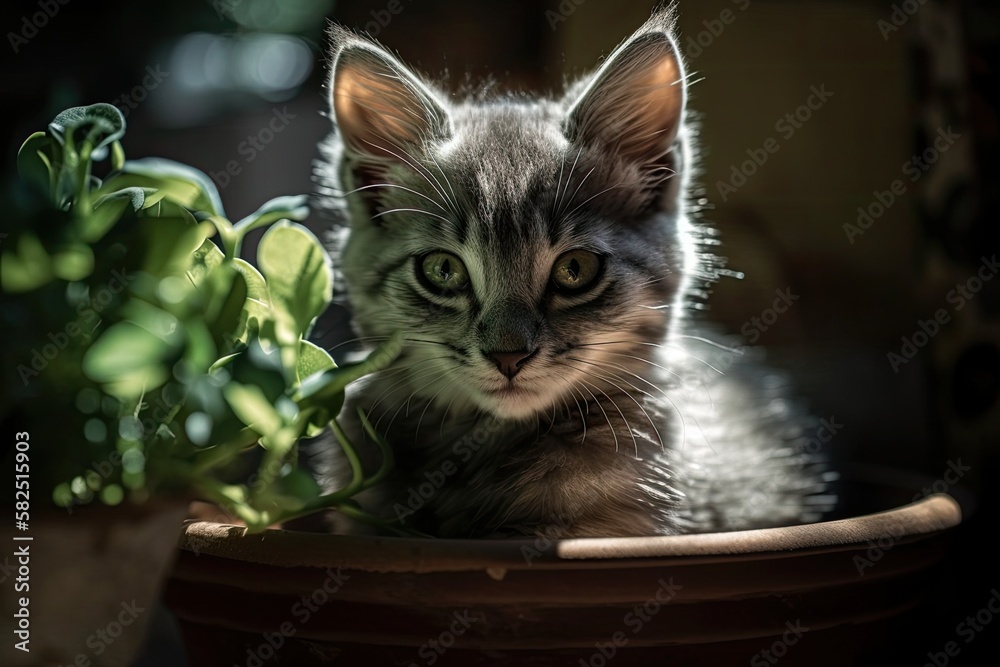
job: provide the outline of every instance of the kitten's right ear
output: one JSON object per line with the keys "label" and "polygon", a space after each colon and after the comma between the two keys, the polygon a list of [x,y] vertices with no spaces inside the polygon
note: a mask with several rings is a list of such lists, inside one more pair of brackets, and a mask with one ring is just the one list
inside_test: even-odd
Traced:
{"label": "kitten's right ear", "polygon": [[447,138],[450,132],[449,116],[432,91],[394,57],[374,43],[335,26],[331,34],[334,45],[334,58],[331,88],[331,104],[335,120],[348,151],[363,161],[370,157],[375,164],[405,162],[407,153],[411,155],[429,141]]}
{"label": "kitten's right ear", "polygon": [[582,92],[572,91],[565,129],[570,142],[601,147],[649,169],[663,162],[675,139],[682,123],[686,96],[683,65],[671,33],[673,28],[673,9],[658,9],[644,26],[615,50],[591,78]]}

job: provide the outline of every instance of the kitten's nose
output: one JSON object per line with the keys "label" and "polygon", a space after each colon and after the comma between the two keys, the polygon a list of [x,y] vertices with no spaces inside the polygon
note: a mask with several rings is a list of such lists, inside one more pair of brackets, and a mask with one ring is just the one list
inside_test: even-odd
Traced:
{"label": "kitten's nose", "polygon": [[488,352],[485,354],[496,363],[498,370],[511,380],[518,373],[523,365],[538,350],[532,351],[523,350],[521,351],[500,351]]}

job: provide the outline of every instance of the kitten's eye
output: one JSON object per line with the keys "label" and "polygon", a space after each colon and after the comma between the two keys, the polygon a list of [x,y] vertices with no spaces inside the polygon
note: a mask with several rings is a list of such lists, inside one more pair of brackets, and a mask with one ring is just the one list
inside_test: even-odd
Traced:
{"label": "kitten's eye", "polygon": [[599,276],[601,268],[601,258],[594,253],[586,250],[576,249],[565,253],[559,257],[554,266],[551,275],[553,283],[557,289],[567,292],[578,292],[591,287]]}
{"label": "kitten's eye", "polygon": [[428,288],[440,293],[457,292],[464,290],[469,285],[469,274],[463,262],[455,254],[439,251],[426,254],[419,262],[419,273]]}

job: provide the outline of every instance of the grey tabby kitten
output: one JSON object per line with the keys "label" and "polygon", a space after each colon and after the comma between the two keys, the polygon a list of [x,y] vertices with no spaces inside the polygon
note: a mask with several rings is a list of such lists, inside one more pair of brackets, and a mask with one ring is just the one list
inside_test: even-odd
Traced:
{"label": "grey tabby kitten", "polygon": [[[352,389],[342,419],[351,420],[360,406],[396,453],[395,473],[357,498],[364,511],[437,536],[635,536],[757,527],[815,520],[829,503],[822,468],[805,447],[813,425],[786,400],[781,382],[729,349],[696,335],[690,307],[722,265],[706,252],[706,231],[696,225],[688,198],[694,166],[693,130],[686,116],[685,72],[674,38],[671,12],[661,9],[609,56],[597,71],[571,86],[560,99],[510,97],[485,101],[452,101],[374,42],[336,27],[330,86],[335,132],[323,147],[327,161],[320,176],[336,221],[334,257],[344,278],[361,340],[374,343],[402,329],[408,344],[393,366]],[[336,445],[328,444],[321,469],[330,488],[342,487],[350,473]],[[377,447],[354,422],[348,428],[369,474],[382,462]],[[338,513],[337,530],[362,529]]]}

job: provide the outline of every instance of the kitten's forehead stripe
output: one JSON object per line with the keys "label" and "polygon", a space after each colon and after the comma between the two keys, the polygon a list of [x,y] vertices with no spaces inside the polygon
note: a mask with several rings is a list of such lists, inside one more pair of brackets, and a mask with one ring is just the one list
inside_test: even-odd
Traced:
{"label": "kitten's forehead stripe", "polygon": [[[466,109],[468,116],[456,123],[456,132],[462,139],[461,148],[454,151],[453,156],[461,168],[474,175],[474,186],[481,219],[493,227],[508,221],[505,217],[521,218],[517,222],[526,222],[532,219],[528,214],[554,178],[553,169],[557,164],[558,150],[544,139],[552,128],[557,126],[557,122],[542,103],[528,104],[497,103],[489,106]],[[526,231],[519,226],[518,232]]]}

